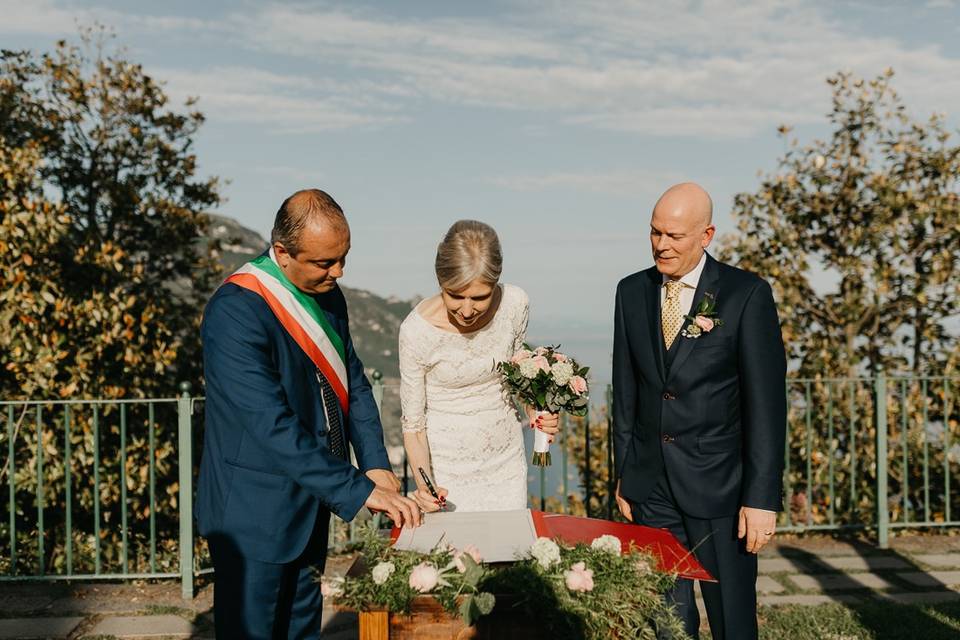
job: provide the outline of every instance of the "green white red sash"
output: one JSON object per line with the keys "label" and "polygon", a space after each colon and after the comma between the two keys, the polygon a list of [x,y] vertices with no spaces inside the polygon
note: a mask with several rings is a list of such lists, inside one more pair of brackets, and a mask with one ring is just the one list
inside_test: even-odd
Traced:
{"label": "green white red sash", "polygon": [[245,264],[224,281],[247,289],[261,296],[284,328],[325,377],[334,391],[345,415],[348,411],[348,382],[345,351],[343,341],[331,325],[325,313],[313,297],[299,290],[285,275],[274,260],[272,248],[269,255],[263,255]]}

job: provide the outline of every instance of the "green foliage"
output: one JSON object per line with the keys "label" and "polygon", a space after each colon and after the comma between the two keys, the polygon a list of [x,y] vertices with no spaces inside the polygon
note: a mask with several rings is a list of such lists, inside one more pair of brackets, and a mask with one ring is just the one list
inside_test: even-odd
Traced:
{"label": "green foliage", "polygon": [[[0,399],[137,398],[174,396],[179,380],[199,381],[200,345],[197,336],[202,307],[217,278],[216,244],[200,243],[207,223],[203,210],[219,203],[217,179],[197,179],[193,137],[204,118],[198,112],[172,110],[160,85],[119,51],[110,49],[103,31],[85,31],[80,48],[60,41],[50,53],[0,51],[0,325]],[[174,443],[176,419],[171,406],[156,406],[152,421],[146,405],[129,405],[123,416],[119,405],[90,406],[51,404],[37,407],[18,406],[0,413],[0,450],[7,452],[10,432],[14,434],[14,455],[3,463],[0,479],[14,486],[18,565],[12,567],[12,550],[4,549],[0,556],[4,571],[64,570],[68,538],[72,547],[75,572],[95,570],[94,554],[106,566],[121,570],[120,528],[125,512],[130,519],[128,568],[145,571],[151,554],[161,572],[175,562],[176,499],[178,490]],[[150,515],[163,542],[152,554],[146,548]],[[66,531],[66,490],[72,490],[73,519],[71,536]],[[44,513],[44,558],[38,558],[40,508]],[[93,503],[100,502],[100,537],[95,537]],[[148,490],[151,464],[158,488],[152,502]],[[4,519],[0,545],[9,545],[8,521]],[[93,485],[94,457],[99,458],[99,484]],[[121,473],[128,493],[127,504],[122,503]],[[121,422],[128,438],[121,447]]]}
{"label": "green foliage", "polygon": [[[663,593],[673,586],[676,577],[651,569],[657,565],[652,557],[635,548],[622,555],[580,544],[573,547],[560,545],[560,561],[545,570],[534,558],[524,560],[492,573],[482,587],[499,595],[512,595],[516,600],[516,606],[521,607],[546,630],[546,637],[597,640],[611,638],[655,638],[657,629],[678,640],[686,638],[679,620],[663,598]],[[594,589],[587,591],[573,591],[567,588],[565,574],[578,562],[583,562],[588,570],[593,572]]]}
{"label": "green foliage", "polygon": [[[375,528],[369,527],[363,533],[360,570],[356,575],[348,575],[340,585],[331,587],[340,603],[361,611],[380,608],[395,612],[409,613],[413,600],[421,593],[410,586],[410,576],[414,568],[424,563],[437,570],[439,577],[437,586],[429,592],[451,615],[460,615],[467,625],[473,624],[480,616],[490,613],[495,602],[494,596],[481,590],[481,584],[488,572],[468,554],[444,547],[427,554],[409,551],[397,551],[390,545],[390,541],[380,536]],[[378,584],[375,575],[375,568],[388,563],[394,567],[388,576]],[[458,560],[463,570],[459,571]]]}
{"label": "green foliage", "polygon": [[[332,586],[339,603],[357,610],[384,609],[393,612],[409,613],[414,598],[420,594],[409,585],[411,571],[423,562],[440,570],[440,583],[430,594],[452,615],[459,614],[468,626],[491,612],[501,595],[513,607],[519,607],[552,637],[596,639],[613,637],[654,639],[658,627],[678,640],[686,637],[671,607],[666,604],[662,594],[673,585],[675,577],[655,570],[654,557],[634,548],[624,555],[581,544],[571,547],[559,545],[559,561],[546,569],[531,557],[493,570],[476,563],[468,553],[458,554],[465,571],[458,571],[455,564],[458,552],[442,547],[428,554],[396,550],[373,529],[366,529],[359,562],[340,584]],[[566,573],[580,561],[593,573],[593,588],[587,591],[571,591],[566,585]],[[379,586],[374,579],[375,568],[382,563],[393,563],[393,570]]]}
{"label": "green foliage", "polygon": [[[960,311],[960,281],[955,276],[960,258],[960,147],[953,142],[942,117],[934,114],[925,122],[912,120],[890,84],[891,70],[868,82],[843,72],[828,79],[834,98],[829,116],[832,137],[803,145],[793,139],[774,174],[764,176],[757,192],[736,195],[733,210],[740,231],[727,237],[721,257],[768,278],[776,294],[788,354],[799,374],[850,377],[884,371],[908,370],[915,373],[953,373],[960,362],[959,337],[946,326]],[[829,273],[829,283],[813,282],[814,273]]]}

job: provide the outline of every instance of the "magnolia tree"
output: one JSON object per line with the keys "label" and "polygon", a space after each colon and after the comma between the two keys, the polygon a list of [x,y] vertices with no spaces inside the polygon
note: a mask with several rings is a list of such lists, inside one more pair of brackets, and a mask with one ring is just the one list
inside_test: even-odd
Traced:
{"label": "magnolia tree", "polygon": [[773,172],[762,177],[758,190],[736,195],[733,208],[739,231],[725,238],[721,258],[764,276],[774,288],[792,371],[799,380],[786,386],[790,404],[790,441],[787,476],[792,524],[868,522],[875,514],[877,374],[910,374],[910,379],[893,379],[881,402],[886,404],[890,462],[891,491],[889,509],[893,520],[943,520],[949,493],[958,494],[949,482],[957,452],[950,449],[957,440],[955,392],[960,349],[958,342],[960,231],[960,150],[939,114],[922,121],[913,120],[891,86],[892,70],[868,82],[842,72],[827,80],[833,91],[828,138],[802,143],[794,138]]}
{"label": "magnolia tree", "polygon": [[[106,47],[102,31],[84,33],[81,48],[60,42],[51,53],[0,52],[0,279],[0,399],[137,398],[176,395],[178,380],[198,380],[200,364],[198,326],[202,307],[216,275],[215,247],[203,241],[206,218],[201,212],[219,202],[217,179],[197,178],[193,138],[204,118],[196,111],[171,108],[161,86],[138,66]],[[14,455],[0,467],[0,482],[14,487],[17,549],[3,548],[0,571],[28,572],[63,564],[68,543],[76,573],[121,560],[141,569],[143,557],[165,564],[165,549],[136,548],[153,531],[176,530],[172,515],[177,496],[174,441],[176,420],[172,405],[46,405],[8,405],[0,412],[2,449],[6,454],[12,435]],[[67,494],[74,510],[71,537],[65,531]],[[0,545],[9,546],[9,520],[3,519]],[[114,543],[124,538],[132,543],[127,553]],[[43,546],[35,543],[43,520]],[[147,482],[157,479],[153,496]]]}

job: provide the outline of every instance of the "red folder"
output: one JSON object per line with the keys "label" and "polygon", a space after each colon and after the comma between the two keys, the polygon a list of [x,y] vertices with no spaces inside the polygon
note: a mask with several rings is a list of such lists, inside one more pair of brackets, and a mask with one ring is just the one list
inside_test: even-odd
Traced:
{"label": "red folder", "polygon": [[[669,530],[597,519],[549,513],[530,509],[537,536],[557,539],[568,544],[589,543],[598,536],[606,534],[615,536],[620,540],[625,550],[629,548],[631,544],[652,554],[656,558],[659,570],[685,578],[716,582],[715,578],[698,562],[693,553],[685,548]],[[396,540],[400,532],[399,528],[394,527],[391,533],[391,540]]]}
{"label": "red folder", "polygon": [[687,550],[669,530],[612,521],[550,513],[535,510],[531,510],[534,525],[539,536],[560,540],[568,544],[584,543],[588,544],[598,536],[606,534],[616,536],[627,550],[631,544],[650,553],[657,559],[659,570],[670,573],[677,573],[680,577],[715,582],[717,581],[697,560],[691,551]]}

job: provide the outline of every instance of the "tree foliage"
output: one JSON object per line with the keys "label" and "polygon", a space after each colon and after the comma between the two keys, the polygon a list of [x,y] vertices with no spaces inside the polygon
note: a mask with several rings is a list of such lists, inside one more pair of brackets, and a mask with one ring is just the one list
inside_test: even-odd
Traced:
{"label": "tree foliage", "polygon": [[[934,115],[924,122],[913,120],[891,85],[892,70],[868,82],[842,72],[828,79],[833,91],[829,138],[805,144],[792,140],[775,173],[764,176],[757,192],[737,194],[733,209],[739,232],[726,238],[722,258],[768,277],[776,292],[787,351],[799,375],[854,376],[881,372],[954,373],[960,360],[956,324],[960,306],[960,280],[956,276],[960,250],[960,146],[953,143],[942,116]],[[781,127],[781,134],[789,135],[789,127]]]}
{"label": "tree foliage", "polygon": [[175,393],[177,379],[196,377],[199,345],[195,337],[202,304],[208,294],[215,267],[206,248],[197,246],[207,224],[202,210],[219,203],[217,179],[197,179],[193,137],[204,118],[196,111],[181,113],[170,108],[161,86],[120,52],[105,51],[103,31],[87,31],[79,48],[60,42],[51,54],[3,51],[0,55],[0,168],[4,188],[0,245],[4,257],[2,362],[0,388],[4,398],[75,396],[117,397]]}

